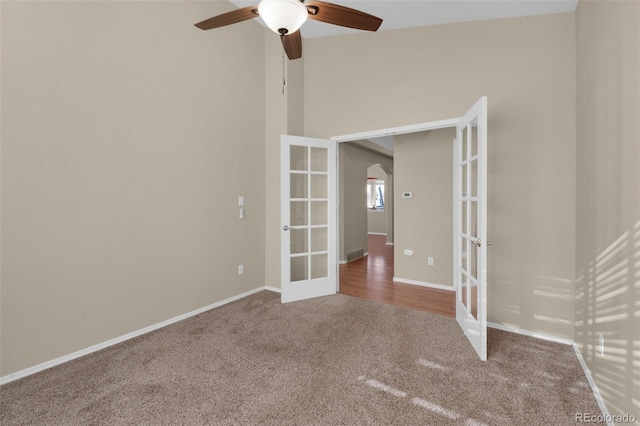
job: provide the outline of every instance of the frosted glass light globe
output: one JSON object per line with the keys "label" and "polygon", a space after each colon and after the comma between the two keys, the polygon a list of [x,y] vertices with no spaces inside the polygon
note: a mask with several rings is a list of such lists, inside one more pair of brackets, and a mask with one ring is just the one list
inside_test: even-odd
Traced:
{"label": "frosted glass light globe", "polygon": [[308,12],[303,3],[298,0],[262,0],[258,7],[258,14],[264,21],[269,28],[276,33],[281,34],[281,30],[286,30],[285,34],[290,34],[296,32],[308,18]]}

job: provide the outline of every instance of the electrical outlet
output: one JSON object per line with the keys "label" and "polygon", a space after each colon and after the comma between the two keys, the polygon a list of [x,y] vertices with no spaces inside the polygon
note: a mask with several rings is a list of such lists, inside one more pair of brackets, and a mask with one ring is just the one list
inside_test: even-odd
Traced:
{"label": "electrical outlet", "polygon": [[428,257],[428,264],[429,266],[433,266],[434,264],[434,258],[432,257]]}
{"label": "electrical outlet", "polygon": [[240,275],[244,274],[244,268],[243,264],[239,264],[241,265],[238,265],[238,275]]}
{"label": "electrical outlet", "polygon": [[242,207],[239,211],[239,217],[240,219],[244,219],[245,217],[245,209],[243,208]]}
{"label": "electrical outlet", "polygon": [[599,335],[598,353],[600,357],[604,357],[604,338],[602,334],[599,334]]}

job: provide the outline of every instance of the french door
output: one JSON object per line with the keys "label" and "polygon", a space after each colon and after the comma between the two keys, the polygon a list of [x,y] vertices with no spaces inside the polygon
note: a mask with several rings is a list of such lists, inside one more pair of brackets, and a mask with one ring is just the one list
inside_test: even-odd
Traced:
{"label": "french door", "polygon": [[333,294],[337,292],[337,227],[336,142],[329,140],[282,135],[281,143],[281,301],[288,302]]}
{"label": "french door", "polygon": [[337,293],[337,225],[336,146],[337,140],[343,141],[365,139],[375,133],[381,135],[408,133],[456,126],[453,168],[454,177],[453,198],[454,202],[453,257],[454,286],[456,290],[456,319],[481,360],[487,360],[487,118],[487,98],[483,97],[460,119],[454,119],[340,137],[329,140],[306,138],[283,135],[281,139],[281,277],[282,303]]}
{"label": "french door", "polygon": [[487,97],[482,97],[464,116],[457,125],[454,148],[454,284],[456,291],[456,319],[481,360],[487,360],[487,288],[487,109]]}

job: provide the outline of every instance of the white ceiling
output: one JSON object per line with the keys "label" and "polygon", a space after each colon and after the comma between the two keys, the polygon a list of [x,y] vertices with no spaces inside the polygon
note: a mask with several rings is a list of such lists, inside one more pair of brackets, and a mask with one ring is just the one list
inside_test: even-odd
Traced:
{"label": "white ceiling", "polygon": [[[411,0],[336,0],[331,2],[363,11],[383,19],[382,25],[379,31],[394,29],[470,21],[512,17],[540,15],[575,11],[579,0]],[[320,22],[309,20],[302,26],[302,35],[306,38],[355,33],[359,31]],[[258,4],[260,0],[229,0],[238,7],[244,7]],[[262,23],[262,19],[256,19]]]}

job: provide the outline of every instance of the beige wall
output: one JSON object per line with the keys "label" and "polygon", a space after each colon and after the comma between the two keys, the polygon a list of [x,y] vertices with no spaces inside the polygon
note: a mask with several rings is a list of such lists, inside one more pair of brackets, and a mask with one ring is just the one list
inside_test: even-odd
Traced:
{"label": "beige wall", "polygon": [[277,37],[270,37],[274,35],[270,30],[265,28],[264,33],[265,67],[265,169],[264,189],[265,193],[265,247],[269,248],[265,252],[265,285],[280,288],[280,221],[280,134],[286,134],[287,124],[287,96],[282,93],[282,69],[281,44]]}
{"label": "beige wall", "polygon": [[285,83],[283,88],[283,64],[282,60],[283,50],[279,37],[269,29],[265,29],[264,43],[265,51],[265,100],[266,104],[265,151],[265,178],[264,182],[265,200],[265,239],[267,249],[265,253],[265,285],[275,288],[281,288],[281,266],[280,259],[281,222],[280,209],[281,205],[280,188],[280,154],[281,134],[304,136],[304,58],[285,62],[284,77]]}
{"label": "beige wall", "polygon": [[[362,248],[366,253],[368,249],[367,234],[367,215],[365,187],[368,167],[374,164],[383,164],[388,170],[393,171],[393,158],[361,147],[353,143],[340,143],[339,149],[339,260],[344,262],[348,253]],[[393,188],[393,175],[387,177],[390,182],[389,188]],[[393,191],[387,193],[387,198],[392,197]]]}
{"label": "beige wall", "polygon": [[[453,145],[452,141],[455,137],[455,128],[444,129],[396,136],[394,144],[395,178],[395,210],[396,224],[395,228],[394,275],[396,279],[410,280],[428,284],[435,284],[453,287],[453,245],[452,241],[453,229],[453,172],[452,168],[453,156]],[[402,197],[402,192],[413,192],[413,198],[407,199]],[[428,257],[434,257],[434,266],[428,266]],[[412,256],[403,255],[406,249],[414,251]]]}
{"label": "beige wall", "polygon": [[[1,2],[2,71],[1,118],[2,283],[0,376],[7,375],[264,285],[264,164],[265,80],[257,77],[265,68],[264,31],[255,21],[211,32],[202,32],[192,24],[233,7],[225,2]],[[245,195],[246,220],[238,220],[237,196]],[[244,263],[245,275],[236,274],[239,263]]]}
{"label": "beige wall", "polygon": [[[489,234],[494,243],[489,254],[489,320],[570,338],[575,337],[612,414],[640,413],[637,355],[640,325],[637,318],[640,229],[640,111],[639,2],[596,2],[581,0],[577,13],[458,24],[319,39],[304,40],[305,59],[286,63],[287,86],[282,94],[282,50],[277,36],[252,21],[205,34],[191,24],[233,8],[227,2],[1,2],[2,76],[1,105],[1,224],[0,377],[264,285],[280,286],[279,135],[285,133],[324,137],[459,116],[482,95],[489,96]],[[343,144],[340,172],[345,175],[344,161],[359,161],[367,155]],[[237,220],[237,195],[246,196],[247,220]],[[605,336],[605,358],[597,357],[598,335]],[[235,272],[238,263],[246,265],[243,277]]]}
{"label": "beige wall", "polygon": [[[640,2],[597,2],[581,0],[576,13],[577,68],[577,184],[576,340],[611,414],[634,414],[640,425],[640,324],[640,187]],[[598,339],[601,334],[605,340],[605,357],[598,355]]]}
{"label": "beige wall", "polygon": [[385,210],[373,211],[368,211],[367,218],[367,229],[368,233],[373,234],[382,234],[386,235],[386,208]]}
{"label": "beige wall", "polygon": [[305,40],[305,135],[315,137],[332,136],[460,116],[483,95],[488,95],[489,115],[489,235],[494,244],[489,254],[489,320],[529,330],[573,338],[575,257],[575,140],[575,42],[574,13],[465,23]]}

